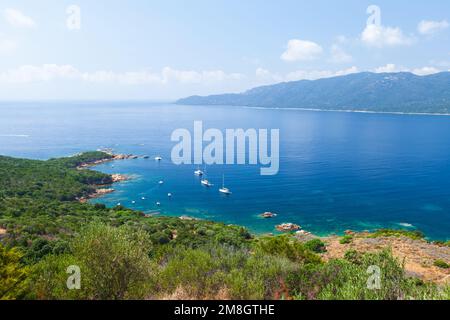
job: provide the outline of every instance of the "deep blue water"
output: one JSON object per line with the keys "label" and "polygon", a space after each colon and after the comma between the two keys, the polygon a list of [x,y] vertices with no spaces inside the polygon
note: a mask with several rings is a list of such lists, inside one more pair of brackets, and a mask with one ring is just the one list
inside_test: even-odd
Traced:
{"label": "deep blue water", "polygon": [[[114,148],[116,152],[152,156],[149,160],[139,159],[106,164],[98,167],[100,171],[133,175],[135,179],[115,186],[116,192],[98,200],[111,206],[120,203],[131,208],[147,211],[157,210],[166,215],[186,215],[246,226],[256,232],[273,232],[276,224],[283,222],[294,222],[317,234],[341,233],[345,230],[371,230],[383,227],[420,229],[433,239],[450,239],[450,117],[432,116],[321,112],[253,109],[234,107],[200,107],[180,106],[151,103],[95,103],[41,102],[37,103],[0,103],[0,154],[21,157],[44,159],[105,147]],[[259,166],[208,166],[208,178],[217,185],[209,190],[202,187],[193,173],[197,166],[176,166],[170,163],[170,153],[174,143],[169,140],[172,130],[179,128],[192,129],[194,120],[203,120],[205,128],[280,128],[280,173],[275,176],[259,176]],[[227,185],[233,192],[232,197],[224,197],[217,192],[225,173]],[[276,212],[280,215],[272,220],[257,219],[258,214],[266,211]],[[152,159],[158,154],[165,159],[159,164]],[[159,180],[165,180],[164,186],[157,185]],[[170,199],[166,196],[169,192],[174,196]],[[157,201],[161,202],[161,208],[156,207]]]}

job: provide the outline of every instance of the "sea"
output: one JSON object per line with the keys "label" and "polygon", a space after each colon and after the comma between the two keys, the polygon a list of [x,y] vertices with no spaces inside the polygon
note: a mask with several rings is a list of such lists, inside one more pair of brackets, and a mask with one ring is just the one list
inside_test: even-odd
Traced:
{"label": "sea", "polygon": [[[370,231],[382,228],[391,228],[423,231],[429,239],[450,240],[450,116],[412,115],[343,112],[322,112],[307,110],[256,109],[231,106],[184,106],[163,102],[123,101],[107,101],[0,102],[0,155],[44,160],[49,158],[68,156],[81,152],[108,148],[115,152],[138,155],[139,159],[118,161],[99,165],[94,169],[107,173],[118,173],[128,175],[131,180],[113,185],[115,192],[91,201],[112,207],[119,204],[154,215],[171,216],[186,216],[244,226],[254,233],[274,233],[276,225],[286,222],[298,224],[304,229],[318,235],[341,234],[347,230]],[[204,128],[227,129],[280,129],[280,167],[277,175],[265,176],[260,174],[261,165],[218,165],[200,166],[214,186],[210,188],[203,187],[194,172],[199,167],[192,164],[177,165],[172,162],[171,153],[176,142],[171,141],[171,134],[178,129],[186,129],[193,133],[194,121],[202,121]],[[226,196],[219,193],[223,178],[232,195]],[[258,216],[265,212],[277,213],[274,219],[262,219]],[[155,156],[161,156],[163,161],[155,161]]]}

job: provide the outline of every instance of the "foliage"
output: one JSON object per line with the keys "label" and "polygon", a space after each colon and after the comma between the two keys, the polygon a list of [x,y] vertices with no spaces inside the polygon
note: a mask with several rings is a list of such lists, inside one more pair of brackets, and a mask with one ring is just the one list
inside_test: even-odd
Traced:
{"label": "foliage", "polygon": [[162,270],[158,277],[158,293],[173,292],[180,288],[192,299],[213,299],[219,296],[224,299],[273,299],[282,290],[282,280],[287,274],[298,271],[299,265],[284,258],[275,258],[267,255],[253,254],[246,250],[220,246],[212,246],[196,249],[175,249],[167,258],[167,263],[163,265]]}
{"label": "foliage", "polygon": [[64,286],[66,283],[63,272],[71,265],[80,266],[82,279],[82,290],[74,293],[85,299],[114,300],[144,298],[151,279],[153,265],[148,254],[151,248],[151,242],[146,232],[136,230],[132,230],[124,226],[116,228],[100,224],[93,224],[85,228],[72,244],[72,255],[50,256],[35,267],[35,274],[39,276],[33,281],[35,285],[35,295],[40,298],[55,299],[67,298],[74,294]]}
{"label": "foliage", "polygon": [[327,252],[325,243],[322,240],[318,239],[314,239],[309,241],[304,244],[305,247],[313,252],[318,253],[323,253]]}
{"label": "foliage", "polygon": [[376,238],[379,237],[405,237],[409,238],[413,240],[421,240],[425,238],[425,236],[421,231],[413,230],[415,231],[402,230],[382,229],[380,229],[370,235],[370,237]]}
{"label": "foliage", "polygon": [[348,244],[352,243],[354,237],[351,235],[347,235],[343,236],[340,240],[339,243],[345,245],[343,244]]}
{"label": "foliage", "polygon": [[[298,299],[341,300],[382,300],[437,299],[448,299],[448,293],[434,285],[421,283],[405,276],[402,264],[392,256],[391,251],[387,250],[377,253],[367,253],[362,255],[356,263],[346,260],[333,260],[326,264],[309,266],[300,273],[294,274],[288,279],[288,286],[293,289],[293,295]],[[380,277],[379,288],[376,283],[371,281],[377,270],[380,270]]]}
{"label": "foliage", "polygon": [[[77,198],[84,197],[93,192],[95,188],[91,185],[101,185],[113,183],[111,176],[90,170],[79,170],[66,166],[64,161],[58,161],[54,160],[44,161],[17,159],[0,156],[0,199],[19,197],[22,198],[27,197],[33,199],[68,201],[76,200]],[[82,155],[72,158],[74,162],[78,162],[85,157]]]}
{"label": "foliage", "polygon": [[297,262],[305,264],[310,263],[321,263],[321,258],[312,252],[304,245],[298,240],[287,235],[280,235],[282,236],[271,237],[267,237],[259,239],[255,246],[255,251],[262,254],[266,254],[278,257],[286,258],[294,262]]}
{"label": "foliage", "polygon": [[8,249],[0,244],[0,300],[14,300],[23,297],[25,291],[27,279],[29,272],[28,268],[23,266],[20,261],[23,255],[16,249]]}
{"label": "foliage", "polygon": [[437,260],[434,262],[434,266],[439,267],[437,268],[448,269],[450,268],[450,265],[446,262],[442,260]]}

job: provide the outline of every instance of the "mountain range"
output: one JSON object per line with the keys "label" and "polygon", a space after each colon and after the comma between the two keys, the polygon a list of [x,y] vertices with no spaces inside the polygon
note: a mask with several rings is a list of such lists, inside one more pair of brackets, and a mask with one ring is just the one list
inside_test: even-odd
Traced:
{"label": "mountain range", "polygon": [[222,105],[256,107],[314,109],[323,110],[389,112],[416,113],[441,113],[450,114],[450,72],[443,72],[431,75],[421,76],[406,72],[396,73],[376,73],[364,72],[347,75],[316,80],[303,80],[258,87],[242,93],[205,96],[193,96],[179,100],[176,104],[191,105]]}

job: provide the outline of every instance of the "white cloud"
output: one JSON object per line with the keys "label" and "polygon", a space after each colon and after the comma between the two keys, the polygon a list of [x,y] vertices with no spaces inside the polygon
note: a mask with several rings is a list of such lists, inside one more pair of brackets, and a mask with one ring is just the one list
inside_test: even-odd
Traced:
{"label": "white cloud", "polygon": [[336,71],[324,70],[298,70],[290,73],[286,75],[286,81],[309,80],[315,80],[325,78],[348,75],[354,73],[358,73],[358,68],[354,66],[353,67],[341,70]]}
{"label": "white cloud", "polygon": [[441,72],[441,70],[437,69],[438,68],[426,66],[421,68],[417,68],[411,69],[395,65],[396,64],[387,64],[387,65],[379,67],[375,69],[374,68],[374,72],[379,73],[389,73],[406,72],[410,72],[417,75],[422,76],[429,75]]}
{"label": "white cloud", "polygon": [[238,81],[244,78],[243,74],[235,73],[228,74],[221,70],[203,71],[190,71],[178,70],[168,67],[165,68],[159,73],[147,71],[123,72],[106,71],[82,72],[70,65],[63,65],[48,64],[40,66],[25,65],[15,69],[0,73],[0,83],[17,83],[21,84],[25,83],[42,82],[57,80],[74,80],[97,83],[114,83],[126,85],[137,85],[156,84],[163,85],[174,82],[185,84],[200,84],[207,85],[227,81]]}
{"label": "white cloud", "polygon": [[375,73],[392,73],[396,72],[407,71],[406,69],[400,69],[394,64],[387,64],[387,65],[379,67],[374,70]]}
{"label": "white cloud", "polygon": [[275,73],[273,73],[268,70],[261,68],[257,68],[255,73],[257,81],[260,83],[266,83],[268,84],[273,83],[277,83],[285,81],[285,79],[282,75]]}
{"label": "white cloud", "polygon": [[358,68],[354,66],[353,67],[346,69],[336,71],[326,70],[298,70],[282,75],[277,73],[273,73],[268,70],[260,68],[256,69],[256,77],[259,82],[268,84],[275,83],[291,81],[306,80],[314,80],[333,77],[346,75],[358,72]]}
{"label": "white cloud", "polygon": [[20,11],[16,9],[9,8],[4,10],[4,16],[7,22],[11,25],[15,27],[26,28],[32,28],[36,26],[36,25],[35,21],[31,18],[27,16]]}
{"label": "white cloud", "polygon": [[334,63],[348,63],[352,61],[353,59],[351,55],[350,55],[343,49],[338,45],[333,45],[331,49],[331,57],[330,61]]}
{"label": "white cloud", "polygon": [[17,44],[13,40],[5,38],[0,35],[0,54],[9,54],[13,52],[14,52],[17,47]]}
{"label": "white cloud", "polygon": [[422,76],[427,75],[435,74],[440,72],[442,71],[434,67],[423,67],[421,68],[417,68],[412,70],[412,73]]}
{"label": "white cloud", "polygon": [[293,39],[288,42],[287,49],[282,55],[281,58],[285,61],[291,62],[298,61],[307,61],[317,59],[323,52],[323,48],[315,42],[303,40]]}
{"label": "white cloud", "polygon": [[420,34],[425,35],[429,35],[434,34],[442,30],[447,29],[450,25],[446,20],[440,21],[434,21],[422,20],[418,25],[418,30]]}
{"label": "white cloud", "polygon": [[162,70],[161,77],[162,83],[167,83],[171,81],[176,81],[182,83],[207,83],[220,82],[228,80],[240,80],[245,77],[241,74],[237,73],[227,74],[222,70],[204,71],[199,72],[197,71],[189,71],[177,70],[167,67]]}
{"label": "white cloud", "polygon": [[361,40],[368,46],[381,48],[387,46],[399,46],[410,45],[414,42],[414,38],[405,36],[400,28],[385,27],[380,25],[371,24],[367,26],[361,35]]}

